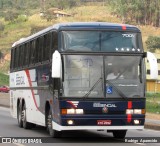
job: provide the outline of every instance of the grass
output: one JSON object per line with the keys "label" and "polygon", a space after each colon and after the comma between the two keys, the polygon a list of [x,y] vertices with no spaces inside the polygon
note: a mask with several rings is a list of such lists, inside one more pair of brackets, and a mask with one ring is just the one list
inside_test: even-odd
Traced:
{"label": "grass", "polygon": [[150,113],[160,114],[160,103],[156,102],[148,102],[147,100],[146,105],[146,111]]}
{"label": "grass", "polygon": [[146,97],[147,96],[146,102],[147,100],[146,104],[146,108],[147,112],[152,113],[157,113],[155,114],[159,113],[158,114],[160,113],[160,93],[147,93]]}
{"label": "grass", "polygon": [[0,86],[5,85],[9,85],[9,76],[5,74],[1,73],[0,74]]}

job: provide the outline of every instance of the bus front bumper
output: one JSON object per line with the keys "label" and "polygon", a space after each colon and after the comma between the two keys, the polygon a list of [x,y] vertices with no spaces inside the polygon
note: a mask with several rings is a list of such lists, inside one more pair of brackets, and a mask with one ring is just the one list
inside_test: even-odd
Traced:
{"label": "bus front bumper", "polygon": [[58,131],[69,130],[132,130],[130,129],[135,130],[135,129],[138,130],[142,130],[144,129],[144,125],[134,126],[133,125],[127,126],[129,125],[125,126],[62,126],[58,124],[53,121],[52,120],[52,125],[53,129]]}

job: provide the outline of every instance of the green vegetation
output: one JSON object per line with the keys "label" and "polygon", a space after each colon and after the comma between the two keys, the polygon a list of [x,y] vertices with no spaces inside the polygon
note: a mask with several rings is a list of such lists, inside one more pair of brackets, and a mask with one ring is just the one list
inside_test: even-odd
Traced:
{"label": "green vegetation", "polygon": [[152,113],[158,113],[159,115],[160,111],[160,103],[154,102],[156,103],[152,102],[148,102],[147,100],[146,104],[146,108],[147,112]]}
{"label": "green vegetation", "polygon": [[108,1],[112,7],[113,13],[114,13],[120,17],[123,22],[134,22],[135,24],[142,25],[151,25],[157,27],[159,27],[160,25],[160,18],[159,20],[160,12],[160,1],[158,0],[110,0]]}
{"label": "green vegetation", "polygon": [[9,85],[9,76],[2,73],[0,73],[0,86],[5,85]]}
{"label": "green vegetation", "polygon": [[[157,20],[157,16],[160,16],[159,11],[160,4],[159,0],[149,0],[145,1],[133,0],[76,0],[17,0],[0,0],[0,57],[4,59],[0,65],[0,72],[7,73],[9,69],[10,53],[10,49],[13,43],[21,38],[26,37],[42,29],[52,25],[56,23],[71,22],[77,22],[81,21],[84,22],[89,21],[94,22],[92,21],[101,22],[126,23],[136,25],[139,27],[142,32],[143,44],[144,48],[149,50],[151,49],[154,51],[146,42],[149,42],[154,47],[150,40],[149,36],[160,37],[160,29],[157,25],[160,19]],[[55,8],[59,8],[64,12],[71,15],[70,17],[61,17],[51,16],[50,10]],[[40,16],[40,13],[44,13],[47,17]],[[156,25],[158,27],[152,27]]]}
{"label": "green vegetation", "polygon": [[159,37],[157,36],[149,36],[146,42],[145,42],[147,46],[147,49],[152,52],[155,52],[156,49],[159,49],[160,51],[160,35]]}
{"label": "green vegetation", "polygon": [[154,113],[160,113],[160,93],[147,93],[146,97],[147,95],[147,99],[146,106],[147,112]]}

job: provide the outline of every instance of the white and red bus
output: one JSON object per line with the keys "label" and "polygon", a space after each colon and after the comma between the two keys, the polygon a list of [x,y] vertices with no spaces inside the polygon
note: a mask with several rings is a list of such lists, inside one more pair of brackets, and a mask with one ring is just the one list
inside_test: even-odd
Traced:
{"label": "white and red bus", "polygon": [[[11,49],[10,80],[10,104],[12,116],[18,119],[18,126],[26,129],[39,125],[47,127],[50,135],[54,137],[59,137],[64,130],[106,130],[113,133],[113,136],[117,138],[124,138],[128,129],[144,129],[146,104],[145,89],[146,80],[145,65],[145,61],[146,54],[143,49],[140,30],[136,26],[98,22],[92,23],[70,23],[56,24],[26,38],[24,38],[14,43]],[[157,74],[156,67],[156,62],[153,55],[149,53],[150,59],[155,65],[151,76],[155,79]],[[116,69],[116,73],[112,73]]]}

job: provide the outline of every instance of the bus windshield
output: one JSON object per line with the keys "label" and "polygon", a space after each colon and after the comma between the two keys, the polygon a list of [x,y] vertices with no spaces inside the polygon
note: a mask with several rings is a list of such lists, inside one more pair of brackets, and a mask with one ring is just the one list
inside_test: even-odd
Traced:
{"label": "bus windshield", "polygon": [[130,32],[121,32],[115,31],[117,32],[109,31],[62,31],[63,42],[63,46],[62,51],[84,51],[101,52],[99,51],[106,52],[115,52],[119,51],[132,52],[139,52],[143,51],[140,49],[142,48],[140,33]]}
{"label": "bus windshield", "polygon": [[90,97],[97,98],[120,98],[123,96],[122,95],[128,98],[141,97],[145,96],[144,95],[144,82],[143,78],[144,74],[143,69],[143,62],[141,57],[139,56],[101,56],[95,55],[97,56],[89,55],[63,55],[64,67],[64,69],[63,96],[68,97],[83,97],[92,98]]}

